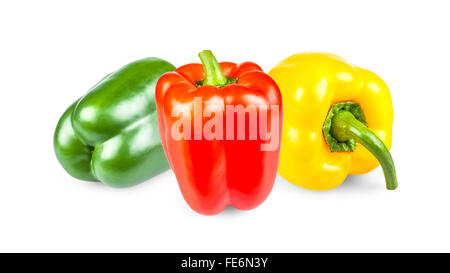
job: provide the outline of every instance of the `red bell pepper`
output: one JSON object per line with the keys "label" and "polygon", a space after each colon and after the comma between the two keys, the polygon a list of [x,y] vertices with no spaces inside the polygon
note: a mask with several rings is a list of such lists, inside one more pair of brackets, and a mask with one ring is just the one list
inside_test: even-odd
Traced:
{"label": "red bell pepper", "polygon": [[[278,166],[282,126],[282,103],[279,88],[273,79],[262,71],[257,64],[250,62],[238,64],[228,62],[218,63],[210,51],[206,50],[198,54],[203,64],[188,64],[180,67],[173,72],[166,73],[157,81],[156,92],[157,117],[163,147],[169,162],[177,178],[183,197],[193,210],[201,214],[210,215],[218,214],[230,205],[242,210],[253,209],[262,203],[268,196],[273,186]],[[255,131],[260,134],[255,136]]]}

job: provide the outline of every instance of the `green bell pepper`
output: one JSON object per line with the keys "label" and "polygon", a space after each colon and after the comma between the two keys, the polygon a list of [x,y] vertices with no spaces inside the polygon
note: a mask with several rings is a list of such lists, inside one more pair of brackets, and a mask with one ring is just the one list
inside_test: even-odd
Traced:
{"label": "green bell pepper", "polygon": [[61,117],[57,125],[54,136],[54,148],[57,158],[66,171],[75,178],[88,181],[100,181],[107,185],[114,187],[125,187],[134,185],[146,180],[168,169],[169,165],[162,148],[158,129],[154,94],[157,81],[162,74],[175,69],[173,65],[163,60],[156,58],[146,58],[126,65],[119,70],[108,75],[90,89],[88,93],[70,106]]}

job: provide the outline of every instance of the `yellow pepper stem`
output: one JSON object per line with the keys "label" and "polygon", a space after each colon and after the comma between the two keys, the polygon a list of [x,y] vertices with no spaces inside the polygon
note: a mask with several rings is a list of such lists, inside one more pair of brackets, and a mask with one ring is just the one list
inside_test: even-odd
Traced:
{"label": "yellow pepper stem", "polygon": [[386,182],[387,189],[392,190],[396,189],[398,185],[394,163],[389,151],[382,141],[360,121],[356,119],[354,115],[351,112],[343,110],[336,113],[331,122],[331,128],[330,132],[333,137],[339,141],[344,142],[352,139],[361,144],[371,152],[377,159],[382,167]]}

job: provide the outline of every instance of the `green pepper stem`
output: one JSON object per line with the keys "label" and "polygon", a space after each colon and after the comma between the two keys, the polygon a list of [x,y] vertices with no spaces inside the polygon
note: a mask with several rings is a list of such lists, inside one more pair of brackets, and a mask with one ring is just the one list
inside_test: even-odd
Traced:
{"label": "green pepper stem", "polygon": [[218,62],[213,54],[210,50],[205,50],[199,53],[199,54],[205,73],[205,79],[202,85],[223,86],[227,84],[227,79],[223,74]]}
{"label": "green pepper stem", "polygon": [[397,181],[395,168],[393,160],[389,151],[382,141],[362,123],[356,119],[354,115],[348,111],[340,111],[333,117],[331,128],[331,134],[339,141],[348,141],[349,139],[353,139],[364,146],[366,148],[377,158],[383,170],[386,182],[387,189],[392,190],[396,189],[398,185]]}

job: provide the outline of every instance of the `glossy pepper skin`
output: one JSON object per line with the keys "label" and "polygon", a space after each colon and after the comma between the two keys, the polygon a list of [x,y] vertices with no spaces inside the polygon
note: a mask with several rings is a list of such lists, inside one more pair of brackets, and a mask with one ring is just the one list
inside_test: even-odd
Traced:
{"label": "glossy pepper skin", "polygon": [[276,65],[269,73],[278,84],[282,94],[285,114],[279,170],[279,174],[290,182],[310,190],[328,190],[339,186],[349,174],[355,175],[369,172],[379,165],[377,159],[381,162],[386,179],[388,189],[395,189],[397,185],[394,165],[388,150],[391,146],[392,138],[393,108],[389,89],[382,79],[370,71],[354,66],[338,56],[325,53],[303,53],[293,55]]}
{"label": "glossy pepper skin", "polygon": [[[159,79],[156,89],[156,101],[159,127],[163,146],[170,164],[177,178],[179,186],[184,198],[192,209],[201,214],[208,215],[218,214],[229,205],[241,210],[247,210],[255,208],[267,198],[274,184],[279,159],[282,119],[281,98],[279,90],[275,82],[254,63],[248,62],[237,64],[229,62],[223,62],[219,65],[210,51],[204,51],[199,54],[203,64],[187,64],[165,74]],[[269,109],[268,116],[273,118],[277,125],[277,130],[272,130],[272,134],[277,134],[278,139],[277,148],[270,151],[261,151],[261,144],[266,142],[259,138],[255,140],[246,139],[242,140],[218,139],[207,140],[203,135],[200,140],[194,140],[195,132],[194,126],[190,127],[189,134],[193,137],[189,140],[185,138],[177,140],[173,138],[171,130],[179,118],[171,115],[174,108],[182,106],[188,114],[183,117],[194,119],[194,104],[195,98],[201,98],[203,110],[209,109],[223,113],[223,125],[225,121],[225,105],[266,105]],[[204,115],[200,121],[203,129],[210,119]],[[270,111],[272,105],[279,105],[279,111]],[[250,123],[246,122],[246,135]]]}
{"label": "glossy pepper skin", "polygon": [[169,168],[168,163],[161,145],[157,124],[156,109],[154,98],[154,92],[157,80],[164,73],[176,69],[173,65],[163,60],[156,58],[146,58],[129,64],[110,74],[90,89],[88,93],[70,106],[61,117],[57,125],[54,136],[54,150],[59,161],[66,171],[75,178],[88,181],[100,181],[107,185],[114,187],[128,187],[144,181]]}

